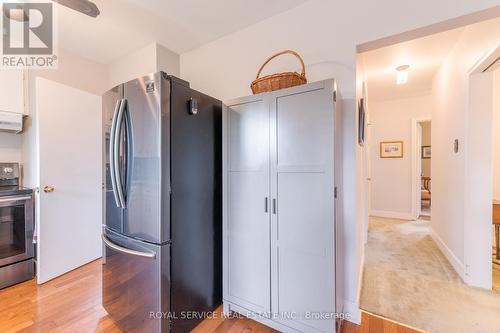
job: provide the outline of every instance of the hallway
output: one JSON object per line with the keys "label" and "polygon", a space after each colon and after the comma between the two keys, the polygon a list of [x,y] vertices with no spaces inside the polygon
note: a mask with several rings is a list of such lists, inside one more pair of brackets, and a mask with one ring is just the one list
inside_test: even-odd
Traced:
{"label": "hallway", "polygon": [[493,333],[500,332],[500,293],[473,288],[465,285],[430,237],[430,221],[412,221],[370,217],[368,241],[365,251],[365,260],[361,300],[361,309],[434,333]]}

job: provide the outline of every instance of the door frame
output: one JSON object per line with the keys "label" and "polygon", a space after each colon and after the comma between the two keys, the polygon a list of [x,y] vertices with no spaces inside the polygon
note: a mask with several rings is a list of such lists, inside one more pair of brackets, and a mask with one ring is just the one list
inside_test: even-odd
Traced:
{"label": "door frame", "polygon": [[[411,214],[413,219],[417,219],[420,214],[421,204],[421,197],[420,193],[421,185],[421,162],[420,149],[422,138],[421,123],[426,122],[432,122],[432,117],[423,117],[421,118],[412,118],[411,121],[411,177],[411,189],[412,193],[411,197],[412,203]],[[431,138],[431,147],[432,145],[432,136]]]}
{"label": "door frame", "polygon": [[[492,266],[491,261],[492,239],[491,230],[493,190],[493,129],[492,125],[494,102],[494,78],[493,71],[500,66],[500,44],[478,61],[468,72],[467,93],[467,103],[465,147],[465,182],[464,191],[465,195],[464,220],[464,280],[467,284],[478,287],[488,289],[492,289]],[[485,131],[489,128],[489,132]]]}

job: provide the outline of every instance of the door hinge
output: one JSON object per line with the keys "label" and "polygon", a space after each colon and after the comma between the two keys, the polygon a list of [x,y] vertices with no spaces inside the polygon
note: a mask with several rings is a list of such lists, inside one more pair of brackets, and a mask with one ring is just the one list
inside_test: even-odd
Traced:
{"label": "door hinge", "polygon": [[333,93],[333,101],[336,102],[337,100],[337,93],[336,89]]}
{"label": "door hinge", "polygon": [[337,196],[337,187],[334,187],[334,197],[336,200]]}

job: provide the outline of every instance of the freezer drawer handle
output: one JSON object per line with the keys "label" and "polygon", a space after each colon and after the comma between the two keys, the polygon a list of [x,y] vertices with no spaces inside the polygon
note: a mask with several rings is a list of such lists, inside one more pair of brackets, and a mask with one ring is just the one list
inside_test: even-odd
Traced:
{"label": "freezer drawer handle", "polygon": [[123,253],[131,255],[138,256],[150,259],[154,259],[156,258],[156,254],[151,252],[142,252],[129,249],[116,244],[111,241],[103,234],[102,235],[102,239],[105,245],[112,249],[117,251]]}

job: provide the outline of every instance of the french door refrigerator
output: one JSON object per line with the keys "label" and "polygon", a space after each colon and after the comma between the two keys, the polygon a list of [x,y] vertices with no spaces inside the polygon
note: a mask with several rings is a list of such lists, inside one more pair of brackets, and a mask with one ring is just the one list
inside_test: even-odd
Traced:
{"label": "french door refrigerator", "polygon": [[103,305],[107,312],[124,332],[188,332],[202,320],[204,315],[221,303],[222,293],[222,178],[221,167],[222,155],[221,119],[222,105],[220,101],[191,89],[186,81],[158,72],[117,86],[103,96],[104,148],[104,187],[103,266]]}

